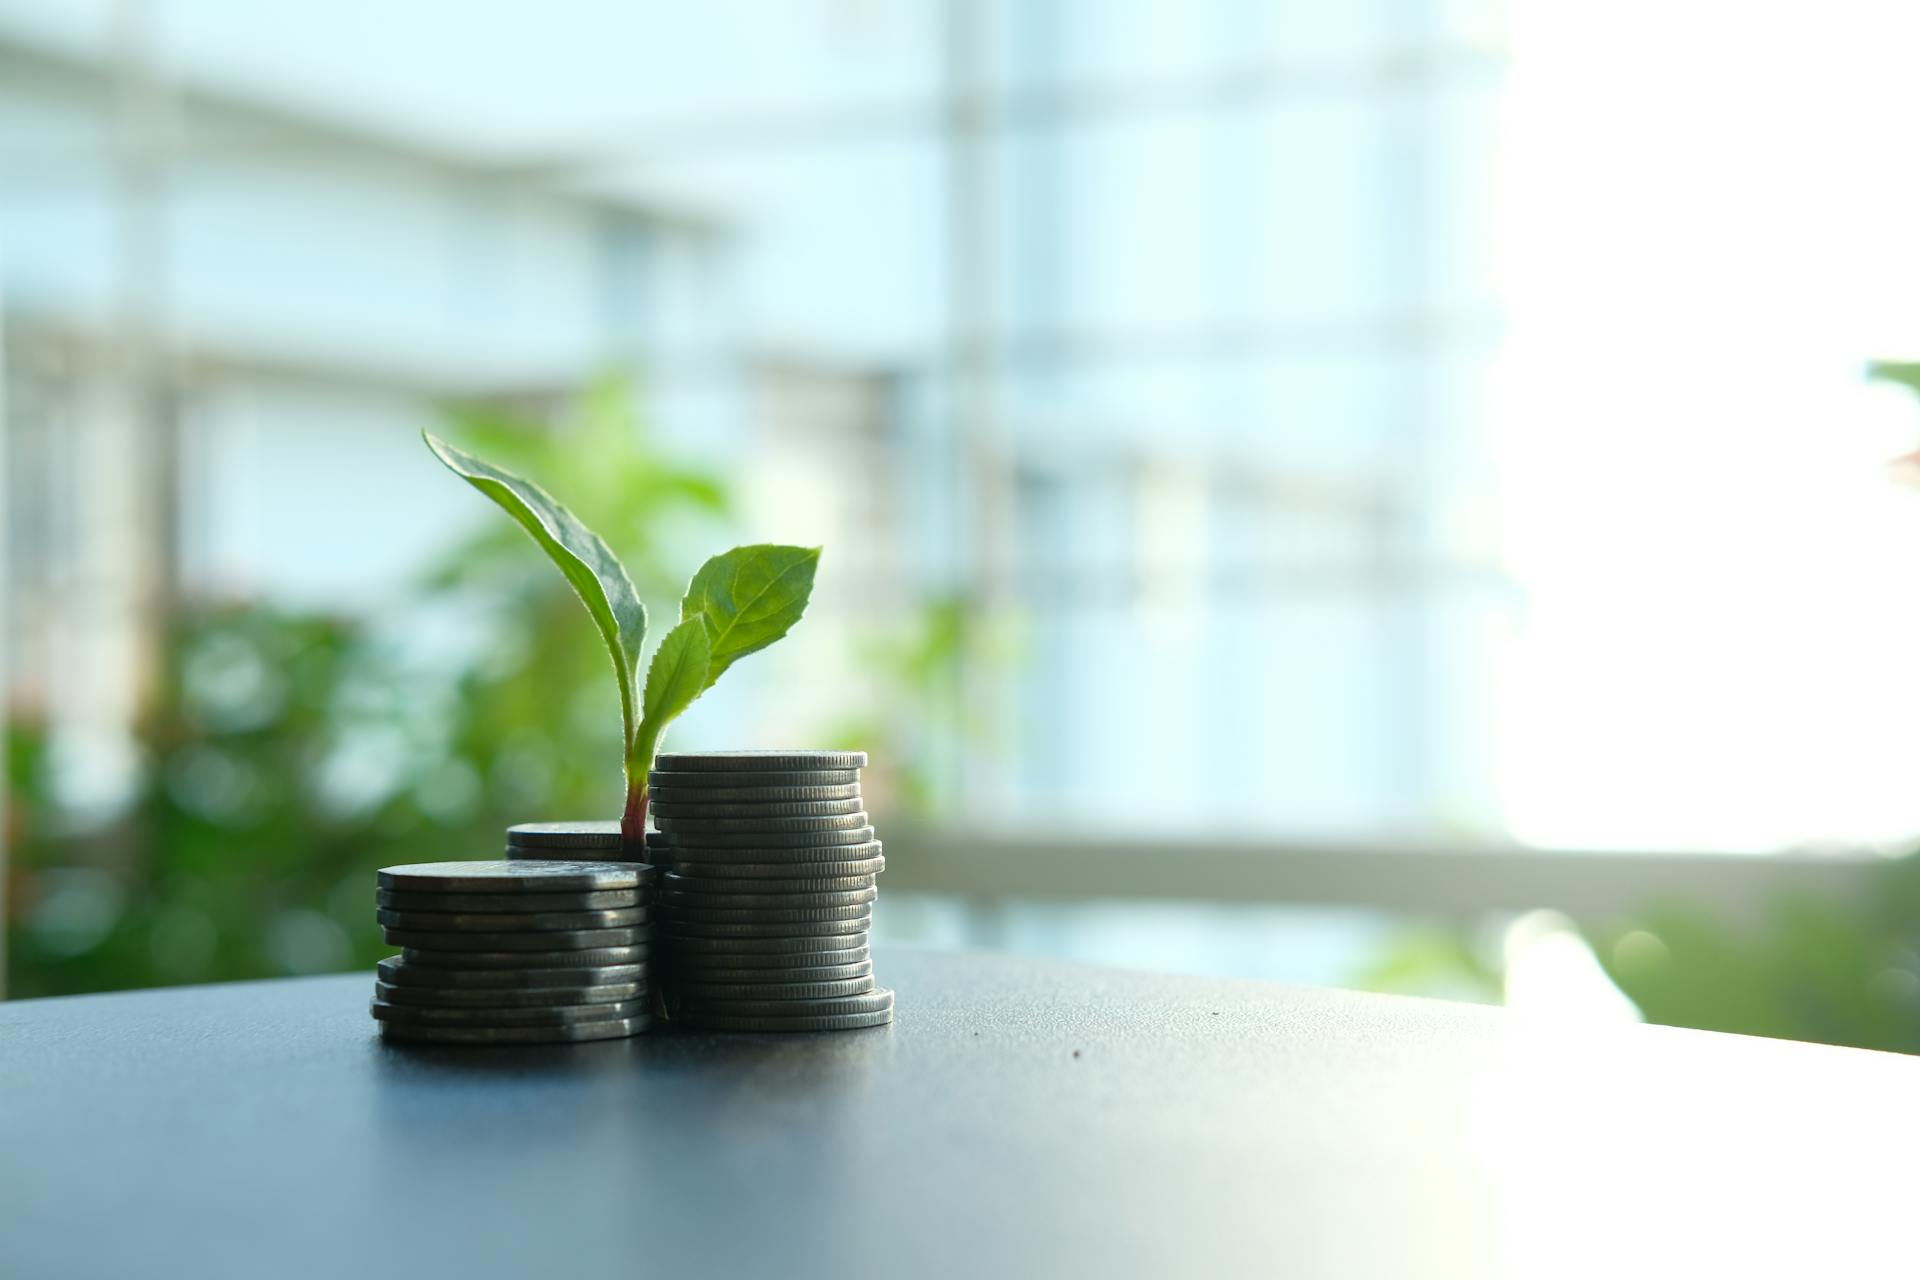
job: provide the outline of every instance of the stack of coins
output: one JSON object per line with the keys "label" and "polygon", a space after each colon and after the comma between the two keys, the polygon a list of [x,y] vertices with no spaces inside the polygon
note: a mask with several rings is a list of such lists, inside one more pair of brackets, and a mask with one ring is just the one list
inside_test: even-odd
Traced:
{"label": "stack of coins", "polygon": [[642,863],[541,860],[411,863],[379,871],[378,916],[388,942],[402,947],[401,955],[380,962],[371,1012],[388,1040],[444,1044],[517,1044],[610,1039],[633,1035],[651,1026],[649,964],[655,869]]}
{"label": "stack of coins", "polygon": [[[644,848],[636,849],[630,857],[620,821],[614,820],[588,820],[520,823],[507,828],[505,854],[511,860],[553,860],[646,861]],[[648,920],[637,927],[642,935],[642,945],[652,945],[654,924]],[[650,986],[643,994],[650,1008],[655,1008],[656,989]]]}
{"label": "stack of coins", "polygon": [[698,1029],[755,1031],[839,1030],[890,1023],[894,993],[873,981],[868,935],[883,857],[860,797],[858,770],[867,763],[863,752],[781,751],[660,754],[649,777],[652,816],[658,831],[648,835],[651,860],[668,866],[660,881],[660,931],[668,963],[662,979],[666,1011],[675,1022]]}

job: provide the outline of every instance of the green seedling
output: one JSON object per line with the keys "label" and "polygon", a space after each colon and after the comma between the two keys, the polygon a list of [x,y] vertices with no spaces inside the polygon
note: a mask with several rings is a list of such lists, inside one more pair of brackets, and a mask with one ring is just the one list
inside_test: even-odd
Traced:
{"label": "green seedling", "polygon": [[821,549],[767,544],[740,546],[711,558],[694,574],[680,603],[680,619],[659,643],[641,681],[639,666],[647,629],[647,612],[629,576],[606,542],[540,487],[427,433],[422,433],[429,448],[450,469],[506,511],[546,553],[584,603],[612,659],[620,698],[626,798],[621,828],[627,841],[643,841],[647,814],[649,769],[664,729],[739,659],[765,648],[786,635],[803,614],[811,594]]}

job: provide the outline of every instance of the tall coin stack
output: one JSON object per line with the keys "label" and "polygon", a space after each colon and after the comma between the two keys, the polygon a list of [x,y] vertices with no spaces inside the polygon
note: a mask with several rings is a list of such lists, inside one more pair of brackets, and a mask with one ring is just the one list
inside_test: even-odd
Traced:
{"label": "tall coin stack", "polygon": [[884,859],[860,797],[858,770],[868,762],[864,752],[737,751],[659,754],[648,780],[655,831],[647,836],[653,862],[667,866],[660,882],[660,934],[667,962],[661,978],[669,1018],[684,1026],[712,1030],[769,1031],[837,1030],[882,1025],[892,1020],[893,992],[874,983],[868,931]]}
{"label": "tall coin stack", "polygon": [[400,955],[380,962],[371,1012],[388,1040],[440,1044],[518,1044],[613,1039],[632,1035],[652,1026],[648,979],[655,868],[638,863],[545,859],[411,864],[384,868],[378,874],[378,916],[387,941],[403,948]]}

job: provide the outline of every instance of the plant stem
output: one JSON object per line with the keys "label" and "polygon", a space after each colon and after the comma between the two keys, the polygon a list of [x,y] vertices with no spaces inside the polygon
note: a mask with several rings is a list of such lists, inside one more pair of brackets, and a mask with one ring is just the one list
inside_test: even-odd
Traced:
{"label": "plant stem", "polygon": [[632,859],[646,861],[644,847],[650,796],[648,777],[660,729],[643,720],[636,739],[630,742],[624,764],[624,775],[627,787],[626,804],[621,827],[625,854]]}
{"label": "plant stem", "polygon": [[648,790],[644,778],[629,790],[621,827],[624,844],[628,853],[644,849],[649,800]]}

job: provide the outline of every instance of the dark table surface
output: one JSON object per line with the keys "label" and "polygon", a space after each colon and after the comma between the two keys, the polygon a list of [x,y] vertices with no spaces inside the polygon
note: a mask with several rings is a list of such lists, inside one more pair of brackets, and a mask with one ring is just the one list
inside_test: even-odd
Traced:
{"label": "dark table surface", "polygon": [[1154,976],[1023,958],[892,950],[877,967],[900,995],[896,1025],[873,1031],[791,1036],[672,1034],[551,1049],[405,1049],[380,1043],[366,1011],[366,974],[0,1004],[0,1277],[189,1277],[1082,1276],[1913,1275],[1914,1168],[1920,1153],[1920,1062],[1895,1056],[1652,1027],[1585,1029],[1469,1006],[1250,982]]}

